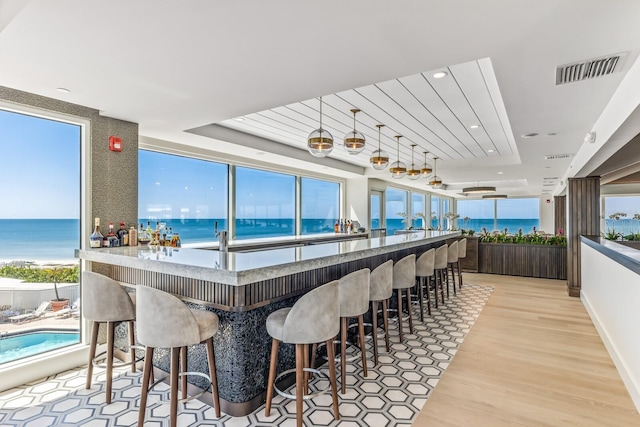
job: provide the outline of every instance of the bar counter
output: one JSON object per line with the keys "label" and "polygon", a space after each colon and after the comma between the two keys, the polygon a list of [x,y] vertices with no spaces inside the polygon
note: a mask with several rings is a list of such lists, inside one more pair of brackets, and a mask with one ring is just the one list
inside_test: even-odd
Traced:
{"label": "bar counter", "polygon": [[[94,268],[121,282],[126,286],[149,286],[175,294],[191,306],[214,311],[220,317],[220,329],[215,338],[216,359],[222,411],[233,416],[247,415],[262,403],[267,382],[270,341],[265,325],[267,316],[277,309],[292,306],[301,295],[316,287],[362,268],[373,268],[390,259],[396,261],[411,253],[420,254],[428,249],[442,245],[446,240],[458,236],[460,232],[419,231],[415,233],[374,238],[364,238],[326,243],[319,237],[317,242],[307,238],[305,246],[283,247],[272,249],[239,251],[231,245],[229,253],[206,249],[144,246],[77,250],[76,257],[94,263]],[[189,370],[207,371],[205,350],[197,347],[189,351]],[[278,366],[282,371],[294,365],[292,346],[283,345]],[[155,366],[165,371],[169,371],[167,354],[159,353],[154,360]]]}

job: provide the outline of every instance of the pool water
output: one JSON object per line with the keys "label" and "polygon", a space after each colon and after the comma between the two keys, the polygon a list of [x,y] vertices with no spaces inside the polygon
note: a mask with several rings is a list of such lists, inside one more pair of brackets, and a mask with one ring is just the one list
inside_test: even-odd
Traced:
{"label": "pool water", "polygon": [[0,339],[0,364],[16,360],[74,344],[79,342],[79,332],[34,332],[24,334],[5,336]]}

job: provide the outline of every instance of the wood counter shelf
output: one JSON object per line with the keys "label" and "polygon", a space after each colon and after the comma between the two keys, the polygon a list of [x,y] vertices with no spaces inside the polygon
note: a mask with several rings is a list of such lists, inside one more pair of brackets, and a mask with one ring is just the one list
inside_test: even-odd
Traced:
{"label": "wood counter shelf", "polygon": [[[245,252],[224,252],[202,249],[138,246],[77,251],[77,258],[102,264],[108,275],[126,285],[150,286],[177,295],[188,304],[206,308],[218,314],[220,321],[219,333],[215,336],[216,358],[222,411],[233,416],[247,415],[263,402],[267,381],[270,338],[266,331],[265,322],[269,314],[278,309],[291,306],[303,294],[316,287],[363,268],[373,268],[390,259],[396,261],[411,253],[419,254],[433,247],[440,246],[447,239],[460,234],[455,232],[422,231],[417,233],[376,238],[366,238],[328,243],[322,241],[301,246],[256,250]],[[291,349],[283,348],[280,355],[280,368],[285,369],[294,365],[294,355]],[[206,355],[190,354],[190,363],[206,365]],[[154,362],[163,371],[169,371],[167,358],[157,358]]]}

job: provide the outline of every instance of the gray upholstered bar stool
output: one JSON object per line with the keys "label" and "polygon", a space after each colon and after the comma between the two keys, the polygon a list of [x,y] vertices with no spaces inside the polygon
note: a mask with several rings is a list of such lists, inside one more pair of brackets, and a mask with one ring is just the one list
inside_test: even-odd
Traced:
{"label": "gray upholstered bar stool", "polygon": [[466,257],[467,242],[467,238],[464,238],[459,241],[458,242],[458,261],[457,266],[459,278],[458,285],[460,290],[462,288],[463,284],[461,265],[461,260]]}
{"label": "gray upholstered bar stool", "polygon": [[106,403],[110,405],[112,398],[112,387],[113,367],[124,366],[120,364],[114,365],[114,333],[116,324],[122,322],[128,322],[131,364],[131,371],[135,373],[135,350],[134,322],[136,318],[136,310],[135,305],[130,295],[120,283],[104,275],[84,270],[82,280],[82,310],[84,318],[92,322],[88,367],[87,366],[86,388],[90,389],[94,366],[100,366],[99,362],[103,359],[104,353],[96,356],[97,343],[100,324],[106,324],[107,332],[106,367]]}
{"label": "gray upholstered bar stool", "polygon": [[340,339],[341,351],[340,357],[341,365],[341,389],[342,395],[346,393],[346,359],[348,320],[352,318],[357,318],[359,342],[363,372],[364,377],[368,377],[366,358],[364,327],[364,314],[368,312],[370,296],[370,269],[366,268],[348,274],[339,279],[339,298],[341,329],[341,335]]}
{"label": "gray upholstered bar stool", "polygon": [[[139,427],[143,427],[145,416],[147,399],[149,390],[145,385],[150,383],[154,350],[156,348],[171,348],[170,373],[170,426],[175,427],[177,418],[178,388],[178,378],[182,376],[182,401],[190,400],[198,396],[187,398],[186,381],[186,375],[196,375],[204,377],[210,380],[216,417],[220,417],[220,406],[217,383],[213,337],[217,332],[219,324],[218,316],[211,311],[190,309],[185,303],[176,297],[166,292],[144,286],[138,286],[136,310],[138,339],[141,344],[145,345],[146,349],[138,423]],[[187,360],[187,346],[195,345],[205,343],[209,368],[209,375],[198,372],[186,372]],[[182,372],[178,373],[180,358],[182,363]]]}
{"label": "gray upholstered bar stool", "polygon": [[[430,283],[434,273],[435,254],[436,250],[433,248],[425,252],[416,259],[416,275],[418,291],[418,297],[420,308],[420,313],[421,321],[424,321],[424,291],[426,286],[426,299],[428,314],[431,315]],[[436,294],[436,300],[437,298],[437,292]]]}
{"label": "gray upholstered bar stool", "polygon": [[403,297],[402,293],[406,290],[406,298],[409,321],[410,333],[413,334],[413,325],[410,289],[415,286],[415,274],[416,254],[411,254],[396,262],[393,268],[393,289],[397,291],[398,322],[400,343],[403,341],[403,329],[402,325],[403,319],[403,310],[402,305]]}
{"label": "gray upholstered bar stool", "polygon": [[384,325],[386,351],[390,352],[388,325],[388,304],[393,292],[393,260],[388,260],[371,271],[370,278],[370,287],[369,298],[372,308],[372,334],[374,357],[374,366],[378,365],[378,337],[377,332],[378,308],[378,304],[382,303],[383,327]]}
{"label": "gray upholstered bar stool", "polygon": [[441,294],[442,303],[444,304],[445,300],[444,292],[445,280],[445,273],[447,268],[448,244],[444,244],[436,248],[434,260],[435,289],[435,307],[438,308],[438,299],[437,295],[439,291]]}
{"label": "gray upholstered bar stool", "polygon": [[[332,391],[334,418],[339,419],[337,392],[334,341],[340,330],[340,314],[337,302],[339,298],[338,281],[336,280],[314,289],[304,295],[290,308],[284,308],[271,313],[268,317],[266,323],[266,330],[272,338],[271,356],[265,408],[265,415],[270,416],[271,405],[276,381],[276,371],[279,346],[281,342],[295,344],[296,364],[295,372],[296,376],[296,406],[297,426],[302,427],[303,399],[313,397],[305,393],[307,386],[307,377],[306,372],[319,372],[308,367],[308,348],[309,344],[325,343],[327,351],[329,370],[329,381]],[[291,372],[285,370],[279,377]]]}
{"label": "gray upholstered bar stool", "polygon": [[[454,295],[457,295],[456,286],[456,282],[454,270],[454,266],[457,266],[458,262],[458,241],[455,241],[448,245],[447,264],[451,271],[451,278],[453,290]],[[446,282],[447,290],[447,297],[449,297],[449,276],[448,271],[446,275],[447,277],[447,284]]]}

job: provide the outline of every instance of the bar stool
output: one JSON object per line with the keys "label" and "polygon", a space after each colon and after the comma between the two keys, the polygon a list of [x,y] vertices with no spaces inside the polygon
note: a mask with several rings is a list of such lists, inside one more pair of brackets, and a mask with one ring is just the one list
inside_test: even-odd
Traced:
{"label": "bar stool", "polygon": [[113,368],[123,366],[125,364],[114,364],[114,333],[116,324],[122,322],[128,322],[131,364],[131,371],[135,373],[136,367],[135,349],[134,322],[136,318],[136,310],[135,305],[130,295],[120,283],[104,275],[84,270],[82,280],[82,310],[84,318],[92,322],[89,358],[87,369],[86,387],[88,390],[91,386],[94,365],[99,367],[105,353],[96,356],[97,343],[100,324],[106,324],[107,332],[106,367],[106,404],[110,404],[112,399],[112,388]]}
{"label": "bar stool", "polygon": [[[455,241],[449,244],[447,258],[447,264],[451,271],[451,277],[453,288],[454,295],[457,295],[456,288],[456,283],[454,270],[454,266],[457,266],[458,262],[458,241]],[[446,275],[447,277],[447,299],[449,296],[449,282],[448,271]]]}
{"label": "bar stool", "polygon": [[457,265],[459,277],[459,289],[461,289],[463,285],[461,266],[461,260],[466,257],[467,242],[467,238],[462,238],[458,243],[458,263]]}
{"label": "bar stool", "polygon": [[397,296],[399,335],[400,342],[403,342],[403,329],[402,325],[403,317],[402,301],[403,299],[402,292],[406,289],[406,297],[409,320],[410,333],[413,334],[413,327],[410,290],[415,284],[415,268],[416,258],[415,254],[411,254],[396,262],[393,268],[393,289],[397,291]]}
{"label": "bar stool", "polygon": [[[175,427],[177,419],[178,387],[178,378],[182,376],[182,397],[181,402],[190,400],[204,393],[186,398],[186,375],[199,375],[210,381],[216,417],[220,418],[220,409],[213,342],[213,337],[218,330],[219,324],[218,316],[211,311],[191,309],[182,301],[176,297],[166,292],[144,286],[138,286],[136,308],[138,336],[139,342],[147,347],[145,357],[138,423],[139,427],[143,426],[149,389],[145,384],[149,384],[153,367],[152,362],[155,348],[171,348],[170,375],[170,426]],[[209,370],[209,375],[198,372],[186,372],[187,360],[186,362],[187,346],[205,343]],[[182,372],[179,373],[179,361],[182,361]]]}
{"label": "bar stool", "polygon": [[371,271],[370,278],[370,287],[369,298],[372,308],[372,334],[374,354],[374,366],[378,365],[378,337],[377,332],[378,304],[382,303],[383,324],[385,332],[385,338],[386,352],[390,351],[388,324],[388,302],[392,295],[393,289],[393,260],[388,260]]}
{"label": "bar stool", "polygon": [[[338,335],[340,328],[340,316],[339,305],[335,303],[339,298],[338,281],[336,280],[314,289],[304,295],[290,308],[284,308],[271,313],[268,317],[266,323],[266,330],[272,338],[271,356],[265,408],[265,416],[270,416],[271,406],[276,379],[276,371],[279,346],[281,342],[295,344],[296,362],[296,396],[285,395],[276,389],[283,397],[296,398],[296,410],[297,426],[302,427],[302,421],[303,399],[313,397],[305,393],[307,386],[305,372],[312,372],[325,376],[318,371],[308,367],[308,345],[322,342],[326,345],[330,375],[329,380],[332,391],[334,418],[339,421],[336,378],[335,355],[333,340]],[[280,374],[279,378],[292,371],[288,370]]]}
{"label": "bar stool", "polygon": [[445,304],[444,287],[444,277],[447,268],[448,244],[444,244],[437,248],[436,248],[434,260],[435,289],[435,305],[438,309],[438,301],[437,294],[439,290],[441,294],[442,303]]}
{"label": "bar stool", "polygon": [[348,319],[353,318],[357,318],[360,349],[364,376],[368,377],[366,358],[364,328],[364,314],[368,312],[370,295],[370,269],[365,268],[346,275],[339,279],[339,304],[340,310],[341,332],[340,345],[341,343],[341,390],[342,394],[346,394],[346,361],[347,327]]}
{"label": "bar stool", "polygon": [[[433,247],[418,257],[416,261],[416,275],[418,290],[418,295],[420,307],[420,315],[421,321],[424,321],[424,311],[423,307],[424,297],[424,289],[426,284],[426,296],[428,315],[431,315],[430,284],[430,279],[434,276],[435,250]],[[437,292],[436,294],[436,301],[437,299]]]}

